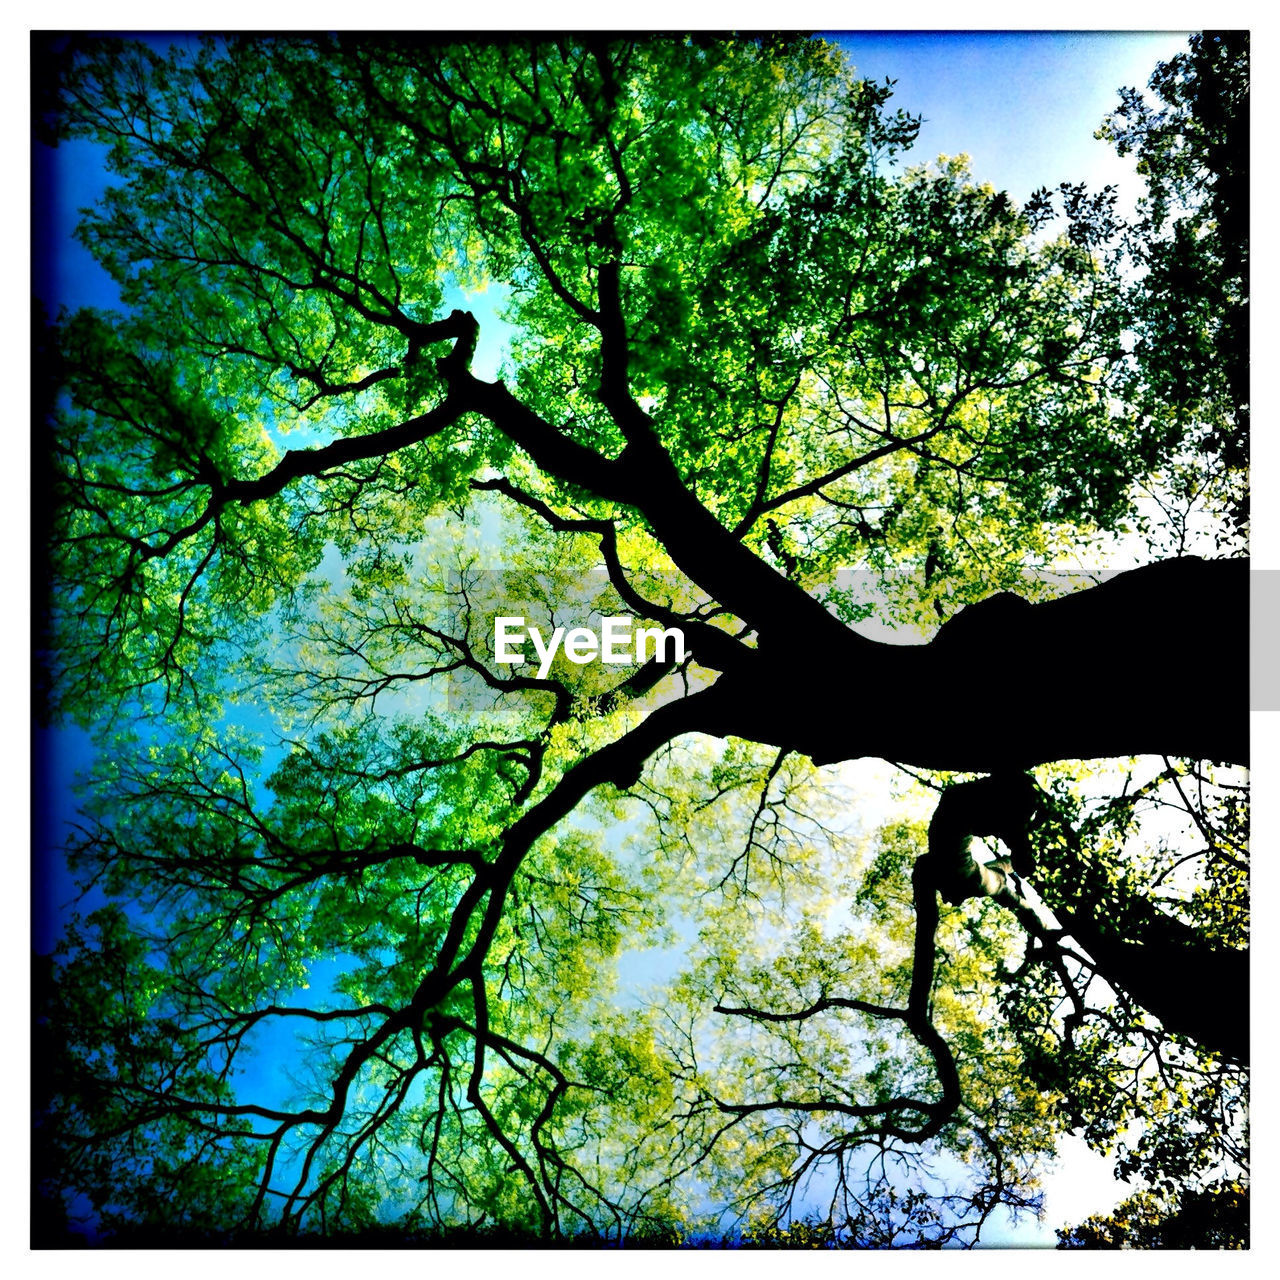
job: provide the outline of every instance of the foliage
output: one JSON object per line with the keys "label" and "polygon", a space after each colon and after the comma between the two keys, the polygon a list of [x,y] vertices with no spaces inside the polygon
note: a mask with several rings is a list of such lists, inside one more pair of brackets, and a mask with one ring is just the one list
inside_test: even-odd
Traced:
{"label": "foliage", "polygon": [[1111,1215],[1095,1215],[1077,1227],[1059,1232],[1060,1248],[1124,1249],[1129,1248],[1187,1249],[1192,1248],[1239,1249],[1249,1248],[1248,1203],[1247,1189],[1238,1182],[1225,1181],[1199,1191],[1191,1191],[1174,1203],[1146,1191],[1125,1200]]}
{"label": "foliage", "polygon": [[[939,905],[922,867],[938,792],[965,785],[978,726],[958,690],[1010,725],[1028,696],[1000,662],[1039,605],[963,607],[1005,587],[1047,601],[1061,586],[1029,572],[1133,518],[1137,493],[1184,447],[1186,428],[1139,394],[1125,340],[1137,323],[1108,199],[1073,190],[1020,207],[953,160],[906,165],[918,126],[820,40],[685,39],[438,42],[387,38],[233,38],[167,50],[95,37],[67,49],[56,128],[106,145],[115,184],[82,222],[81,237],[120,285],[122,313],[60,315],[43,339],[55,354],[52,699],[58,713],[93,729],[101,750],[68,858],[87,893],[37,1010],[53,1074],[41,1116],[41,1187],[109,1238],[665,1241],[884,1246],[974,1243],[1000,1214],[1036,1211],[1040,1165],[1068,1128],[1115,1153],[1141,1127],[1125,1169],[1177,1187],[1245,1157],[1241,1064],[1135,994],[1085,933],[1104,903],[1122,947],[1181,930],[1230,966],[1248,945],[1239,775],[1194,759],[1074,764],[1079,735],[1016,751],[1047,796],[1030,888]],[[544,674],[495,661],[493,619],[514,612],[548,631],[617,613],[685,631],[690,651],[617,668],[577,665],[561,651]],[[880,645],[843,624],[870,617],[910,633],[952,618],[930,645]],[[493,333],[506,345],[499,381],[478,375]],[[1183,830],[1143,820],[1177,803]],[[905,762],[906,772],[849,763],[877,755]]]}
{"label": "foliage", "polygon": [[[1147,187],[1134,230],[1133,253],[1143,274],[1133,293],[1141,388],[1133,392],[1157,412],[1175,420],[1198,462],[1173,469],[1170,495],[1189,507],[1207,483],[1230,493],[1230,524],[1242,529],[1248,514],[1244,475],[1248,460],[1249,408],[1249,39],[1247,31],[1194,33],[1187,50],[1157,67],[1148,84],[1155,101],[1132,87],[1121,91],[1120,104],[1097,135],[1113,142],[1121,155],[1133,154]],[[1205,466],[1205,457],[1221,460],[1218,466]]]}
{"label": "foliage", "polygon": [[[1116,1158],[1116,1175],[1141,1182],[1166,1198],[1213,1175],[1225,1155],[1238,1167],[1247,1166],[1246,1071],[1228,1056],[1209,1054],[1188,1035],[1171,1035],[1157,1026],[1139,991],[1116,990],[1099,958],[1102,944],[1090,937],[1083,906],[1115,936],[1145,940],[1139,963],[1158,964],[1162,930],[1186,924],[1178,945],[1209,939],[1222,944],[1216,955],[1247,954],[1247,837],[1240,805],[1245,785],[1240,773],[1166,760],[1133,762],[1120,788],[1108,778],[1108,795],[1081,800],[1081,778],[1058,777],[1054,790],[1075,848],[1068,852],[1048,838],[1041,845],[1043,873],[1035,880],[1040,899],[1092,957],[1054,946],[1045,932],[1008,976],[1002,999],[1014,1034],[1023,1046],[1028,1075],[1091,1146]],[[1185,987],[1169,997],[1190,1003],[1197,994]],[[1151,916],[1151,903],[1159,903],[1159,918]]]}

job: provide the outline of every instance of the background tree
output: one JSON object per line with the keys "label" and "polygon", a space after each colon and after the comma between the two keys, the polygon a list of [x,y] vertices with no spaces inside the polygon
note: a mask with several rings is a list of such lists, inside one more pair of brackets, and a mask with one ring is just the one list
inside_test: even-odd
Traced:
{"label": "background tree", "polygon": [[1133,228],[1133,253],[1141,274],[1133,290],[1142,391],[1136,392],[1152,413],[1165,417],[1196,458],[1175,470],[1170,488],[1188,506],[1209,483],[1227,491],[1228,527],[1243,528],[1247,515],[1246,473],[1249,443],[1249,34],[1239,31],[1198,33],[1191,37],[1187,51],[1156,67],[1149,84],[1153,98],[1131,87],[1121,91],[1119,105],[1097,136],[1113,141],[1121,155],[1133,154],[1148,187]]}
{"label": "background tree", "polygon": [[[72,863],[104,903],[69,930],[39,1011],[54,1073],[40,1125],[46,1190],[88,1197],[102,1232],[364,1232],[394,1222],[405,1240],[494,1227],[532,1237],[673,1238],[730,1227],[866,1244],[971,1242],[997,1208],[1034,1208],[1037,1163],[1068,1127],[1112,1148],[1144,1121],[1132,1167],[1182,1183],[1242,1154],[1247,985],[1241,774],[1247,742],[1244,664],[1227,662],[1204,697],[1170,696],[1244,631],[1243,563],[1172,558],[1079,590],[1028,570],[1120,524],[1183,440],[1134,388],[1131,299],[1109,201],[1071,188],[1021,209],[953,163],[905,168],[916,125],[821,41],[674,39],[474,43],[295,38],[206,42],[196,54],[91,40],[69,50],[56,126],[107,143],[118,183],[85,218],[81,236],[119,283],[126,313],[62,315],[55,329],[53,704],[106,742]],[[613,671],[556,660],[544,676],[494,661],[493,616],[509,611],[544,626],[615,612],[685,629],[690,655]],[[897,761],[917,806],[886,826],[857,822],[853,759]],[[929,643],[883,643],[851,625],[872,618],[895,627],[943,624]],[[1120,798],[1099,799],[1095,759],[1157,754],[1119,767]],[[670,981],[644,1006],[616,984],[641,967]],[[479,376],[482,335],[507,335],[501,380]],[[1000,839],[1007,857],[974,861],[970,839]],[[491,287],[506,321],[464,307]]]}
{"label": "background tree", "polygon": [[1127,1248],[1207,1248],[1234,1249],[1249,1248],[1248,1203],[1247,1189],[1239,1184],[1227,1181],[1201,1191],[1192,1191],[1172,1207],[1150,1192],[1141,1192],[1122,1203],[1111,1216],[1095,1215],[1076,1228],[1060,1232],[1060,1248],[1120,1249]]}

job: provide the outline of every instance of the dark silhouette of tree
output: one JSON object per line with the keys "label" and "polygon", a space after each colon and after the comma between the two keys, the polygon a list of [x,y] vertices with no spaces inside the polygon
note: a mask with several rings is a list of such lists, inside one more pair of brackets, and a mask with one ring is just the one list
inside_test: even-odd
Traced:
{"label": "dark silhouette of tree", "polygon": [[1133,293],[1141,387],[1131,391],[1199,456],[1196,465],[1187,467],[1180,486],[1204,485],[1218,458],[1232,490],[1229,516],[1242,527],[1248,513],[1244,480],[1249,444],[1249,34],[1240,31],[1193,34],[1187,51],[1158,66],[1148,83],[1154,100],[1133,87],[1122,90],[1118,107],[1098,135],[1114,142],[1121,155],[1133,154],[1148,187],[1134,230],[1134,254],[1142,273]]}
{"label": "dark silhouette of tree", "polygon": [[[98,1234],[168,1241],[398,1232],[398,1238],[709,1239],[735,1221],[755,1241],[892,1245],[974,1242],[995,1210],[1034,1208],[1036,1164],[1068,1128],[1121,1155],[1126,1171],[1190,1183],[1242,1158],[1248,962],[1242,766],[1247,758],[1246,564],[1178,555],[1088,584],[1029,572],[1131,520],[1143,487],[1184,450],[1126,337],[1137,324],[1110,202],[1071,187],[1021,208],[953,163],[901,166],[918,126],[822,41],[652,38],[482,42],[293,37],[210,41],[193,54],[94,38],[66,51],[55,129],[106,144],[114,181],[80,233],[120,286],[123,312],[62,314],[42,340],[55,353],[52,710],[94,729],[102,746],[71,865],[103,903],[71,922],[37,1006],[49,1094],[38,1118],[42,1191],[88,1205]],[[497,661],[493,618],[511,613],[550,628],[621,613],[684,632],[688,648],[617,668],[556,657],[544,671]],[[892,760],[917,808],[857,827],[850,760]],[[618,971],[680,952],[680,967],[650,1005],[613,995]],[[935,635],[892,644],[856,628],[869,618]],[[480,343],[496,330],[508,347],[497,379]]]}
{"label": "dark silhouette of tree", "polygon": [[1069,1231],[1059,1231],[1059,1248],[1108,1249],[1142,1248],[1179,1249],[1245,1249],[1249,1247],[1248,1190],[1238,1182],[1226,1181],[1198,1191],[1190,1191],[1174,1205],[1147,1191],[1125,1200],[1111,1215],[1096,1215]]}

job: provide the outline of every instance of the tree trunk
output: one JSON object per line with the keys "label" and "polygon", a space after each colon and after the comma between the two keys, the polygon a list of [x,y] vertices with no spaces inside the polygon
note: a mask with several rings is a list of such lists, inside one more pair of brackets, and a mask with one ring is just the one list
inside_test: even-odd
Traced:
{"label": "tree trunk", "polygon": [[1047,761],[1163,754],[1243,764],[1248,762],[1248,561],[1183,558],[1128,571],[1079,593],[1032,605],[1005,594],[964,610],[927,645],[875,644],[852,633],[843,649],[827,636],[818,647],[779,626],[762,635],[753,670],[726,672],[718,681],[717,714],[706,730],[797,750],[821,764],[872,755],[925,768],[980,772],[1027,768]]}

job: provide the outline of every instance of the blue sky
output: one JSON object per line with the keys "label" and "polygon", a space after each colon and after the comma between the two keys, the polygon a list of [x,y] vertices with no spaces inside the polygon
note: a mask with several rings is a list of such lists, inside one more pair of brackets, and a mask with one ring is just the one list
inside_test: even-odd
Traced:
{"label": "blue sky", "polygon": [[[1185,33],[872,33],[832,33],[861,73],[875,80],[897,79],[893,104],[925,118],[920,138],[908,162],[930,161],[940,154],[970,154],[976,176],[1023,201],[1036,187],[1064,182],[1119,183],[1128,202],[1138,189],[1131,165],[1092,136],[1123,85],[1144,85],[1154,65],[1185,46]],[[47,252],[34,263],[33,286],[48,307],[115,304],[115,285],[71,236],[79,207],[92,202],[105,184],[100,152],[88,143],[63,144],[49,159],[52,182],[37,232],[46,236]],[[62,732],[47,739],[45,824],[36,837],[52,843],[72,812],[68,791],[71,774],[89,762],[84,735]],[[1124,1191],[1106,1177],[1105,1166],[1073,1148],[1070,1163],[1081,1175],[1057,1183],[1072,1205],[1066,1216],[1076,1218],[1111,1203]],[[58,875],[35,929],[37,948],[47,949],[67,883]],[[1008,1237],[1011,1241],[1053,1243],[1051,1230]]]}
{"label": "blue sky", "polygon": [[925,118],[921,133],[910,158],[913,163],[965,152],[971,156],[975,175],[1021,202],[1038,186],[1083,181],[1099,186],[1115,182],[1131,193],[1139,190],[1132,164],[1091,136],[1117,101],[1117,89],[1125,85],[1144,86],[1155,65],[1186,46],[1186,32],[978,32],[962,33],[888,32],[832,33],[827,35],[845,49],[858,71],[872,80],[896,79],[893,103]]}

